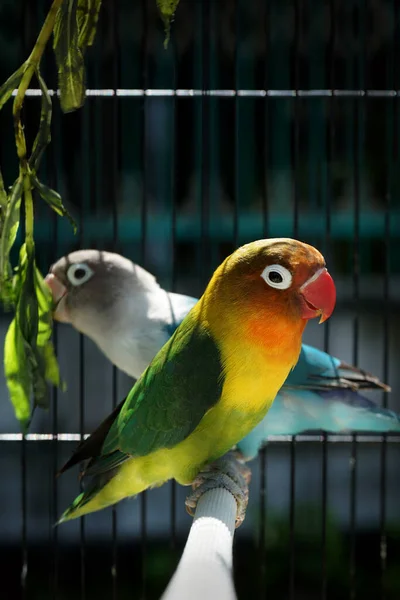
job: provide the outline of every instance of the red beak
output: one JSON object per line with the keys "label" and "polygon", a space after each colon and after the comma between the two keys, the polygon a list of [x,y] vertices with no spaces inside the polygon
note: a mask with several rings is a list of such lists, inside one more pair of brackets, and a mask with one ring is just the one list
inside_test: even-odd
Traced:
{"label": "red beak", "polygon": [[302,301],[302,319],[310,319],[321,315],[320,324],[325,321],[332,315],[336,301],[336,292],[335,285],[332,278],[325,267],[315,273],[312,277],[301,286],[300,291]]}

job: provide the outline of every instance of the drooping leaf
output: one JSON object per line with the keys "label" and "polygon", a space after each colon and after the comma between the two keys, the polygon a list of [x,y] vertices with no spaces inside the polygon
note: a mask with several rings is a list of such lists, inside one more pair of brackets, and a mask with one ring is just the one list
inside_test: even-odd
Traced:
{"label": "drooping leaf", "polygon": [[20,177],[14,183],[11,189],[10,193],[1,223],[0,240],[0,295],[2,300],[6,305],[12,302],[10,285],[11,277],[11,266],[9,260],[10,252],[15,240],[19,226],[20,210],[23,187],[22,177]]}
{"label": "drooping leaf", "polygon": [[38,170],[42,155],[45,149],[51,140],[51,129],[52,107],[51,97],[50,96],[46,85],[38,68],[36,74],[42,94],[41,109],[41,114],[39,128],[33,144],[31,156],[29,160],[29,165],[31,169]]}
{"label": "drooping leaf", "polygon": [[39,329],[39,307],[35,287],[35,273],[34,250],[27,247],[27,260],[16,312],[17,325],[20,329],[24,342],[26,361],[25,369],[29,371],[32,384],[32,388],[34,400],[34,406],[38,405],[44,408],[48,406],[47,387],[44,375],[44,368],[43,361],[37,346],[37,341]]}
{"label": "drooping leaf", "polygon": [[[19,319],[18,304],[15,316],[8,329],[5,340],[4,353],[4,371],[11,401],[14,407],[16,416],[20,423],[23,432],[25,433],[29,425],[30,411],[31,371],[30,367],[27,361],[26,344],[18,319]],[[20,250],[19,260],[16,278],[18,279],[21,286],[26,278],[27,264],[27,256],[25,243]]]}
{"label": "drooping leaf", "polygon": [[12,279],[12,283],[13,291],[15,298],[18,299],[20,295],[21,289],[25,276],[26,265],[27,257],[26,248],[26,244],[22,244],[19,253],[19,261],[18,265],[14,269],[14,274]]}
{"label": "drooping leaf", "polygon": [[101,8],[102,0],[78,0],[77,15],[78,28],[79,32],[78,44],[83,54],[88,46],[92,45],[95,37],[100,8]]}
{"label": "drooping leaf", "polygon": [[9,327],[5,338],[4,353],[4,371],[7,385],[11,401],[14,407],[16,417],[20,423],[22,431],[26,433],[29,424],[30,414],[30,397],[31,381],[29,369],[25,369],[25,353],[24,340],[17,324],[17,319],[14,318]]}
{"label": "drooping leaf", "polygon": [[7,204],[3,226],[0,235],[0,280],[6,275],[8,275],[8,259],[11,248],[15,240],[18,229],[21,201],[23,189],[22,179],[18,178],[14,183],[11,189],[9,198]]}
{"label": "drooping leaf", "polygon": [[21,289],[17,310],[17,322],[20,328],[24,341],[27,360],[27,367],[30,371],[32,384],[33,398],[33,406],[47,409],[49,405],[49,398],[46,380],[46,371],[49,371],[52,378],[57,380],[57,386],[59,382],[58,373],[54,373],[54,364],[46,365],[45,355],[52,358],[51,349],[46,349],[50,340],[51,332],[51,316],[52,304],[50,293],[45,290],[45,285],[36,267],[33,253],[28,250],[24,280]]}
{"label": "drooping leaf", "polygon": [[[33,396],[33,406],[48,407],[48,391],[47,380],[59,386],[60,378],[53,346],[51,342],[52,320],[52,306],[51,297],[35,264],[34,229],[34,212],[31,177],[35,176],[44,150],[51,139],[51,100],[45,83],[41,77],[39,70],[42,55],[50,36],[54,32],[54,45],[59,75],[62,109],[66,112],[82,106],[85,97],[83,56],[79,44],[79,33],[76,10],[78,0],[56,0],[52,4],[35,45],[27,61],[0,88],[0,109],[18,87],[18,93],[13,106],[13,111],[16,147],[20,163],[20,174],[7,196],[0,173],[0,298],[6,306],[13,305],[15,316],[6,335],[4,354],[4,365],[7,383],[16,414],[25,432],[29,425],[31,400]],[[21,114],[25,96],[34,72],[37,76],[42,93],[41,123],[34,142],[31,159],[27,162],[26,142]],[[21,249],[18,267],[13,272],[10,260],[10,253],[15,241],[19,225],[22,197],[24,198],[25,242]],[[66,214],[60,196],[37,181],[39,191],[59,214]],[[87,38],[87,44],[94,36],[94,30]]]}
{"label": "drooping leaf", "polygon": [[157,0],[157,5],[160,11],[163,22],[164,22],[165,32],[164,48],[166,49],[168,45],[170,38],[170,28],[178,5],[180,0]]}
{"label": "drooping leaf", "polygon": [[0,110],[11,96],[14,89],[16,89],[19,85],[26,67],[25,62],[19,69],[12,74],[0,88]]}
{"label": "drooping leaf", "polygon": [[34,248],[23,244],[21,248],[18,267],[15,278],[19,287],[19,296],[14,319],[11,324],[6,336],[5,355],[5,374],[11,400],[17,417],[23,429],[27,429],[31,413],[29,397],[33,397],[32,413],[36,406],[47,409],[49,405],[48,382],[66,389],[61,381],[53,345],[51,341],[52,327],[52,296],[35,264],[34,253]]}
{"label": "drooping leaf", "polygon": [[77,18],[77,0],[65,0],[58,10],[54,27],[53,32],[54,37],[53,44],[58,70],[58,79],[60,91],[60,102],[63,112],[66,113],[73,111],[79,108],[84,104],[85,96],[85,86],[84,81],[85,77],[83,56],[78,42],[79,38],[79,34]]}
{"label": "drooping leaf", "polygon": [[75,221],[64,206],[62,202],[61,196],[54,190],[41,183],[35,175],[31,173],[31,182],[33,187],[37,190],[40,195],[49,205],[56,212],[61,216],[65,216],[70,222],[73,228],[75,234],[77,227]]}
{"label": "drooping leaf", "polygon": [[40,352],[43,357],[45,370],[44,375],[46,380],[56,386],[60,386],[63,391],[67,388],[62,380],[61,381],[57,360],[55,354],[54,347],[51,340],[53,318],[52,320],[53,301],[50,289],[45,283],[43,278],[36,266],[35,271],[35,288],[38,300],[39,310],[39,326],[37,342]]}
{"label": "drooping leaf", "polygon": [[38,301],[35,293],[33,293],[35,289],[34,284],[34,253],[24,243],[26,254],[26,260],[21,271],[22,283],[20,291],[16,313],[17,320],[24,339],[29,347],[35,347],[38,333]]}

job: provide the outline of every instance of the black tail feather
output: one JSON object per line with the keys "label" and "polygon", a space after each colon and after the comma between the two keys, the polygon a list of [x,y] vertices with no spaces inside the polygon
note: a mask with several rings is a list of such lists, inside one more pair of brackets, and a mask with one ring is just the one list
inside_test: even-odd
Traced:
{"label": "black tail feather", "polygon": [[56,474],[57,477],[72,467],[86,460],[93,459],[100,455],[104,441],[113,423],[119,414],[125,401],[125,398],[87,439],[81,441],[73,453],[71,457]]}
{"label": "black tail feather", "polygon": [[356,367],[343,362],[339,365],[339,375],[359,389],[380,389],[386,392],[390,392],[391,390],[390,386],[380,381],[379,378],[357,367]]}

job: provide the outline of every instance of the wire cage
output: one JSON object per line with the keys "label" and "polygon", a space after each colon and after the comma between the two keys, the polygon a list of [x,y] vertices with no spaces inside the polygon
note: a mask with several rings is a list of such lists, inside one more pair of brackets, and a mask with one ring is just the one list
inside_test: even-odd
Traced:
{"label": "wire cage", "polygon": [[[296,237],[321,248],[337,283],[338,299],[334,317],[321,328],[311,322],[303,339],[373,373],[392,386],[392,393],[370,394],[380,404],[400,412],[399,345],[400,266],[397,249],[400,236],[399,118],[400,60],[399,1],[393,0],[180,0],[167,51],[163,48],[164,32],[155,0],[103,0],[95,45],[87,53],[87,98],[82,110],[64,115],[53,97],[53,138],[42,164],[43,180],[58,189],[79,226],[78,236],[37,202],[35,233],[39,265],[44,273],[55,259],[77,248],[98,248],[119,251],[155,274],[163,288],[199,297],[215,267],[238,245],[262,237]],[[22,439],[8,399],[3,376],[0,381],[0,532],[2,598],[159,599],[178,563],[192,521],[184,509],[185,490],[171,483],[114,507],[55,528],[55,520],[80,490],[75,471],[55,481],[54,472],[68,457],[82,434],[92,431],[131,387],[129,378],[115,370],[91,341],[65,326],[55,328],[56,347],[67,392],[52,391],[51,411],[36,413],[28,439]],[[252,464],[253,475],[246,520],[235,536],[234,573],[238,598],[398,598],[400,593],[399,437],[314,434],[272,439]],[[45,1],[3,0],[0,6],[0,81],[5,80],[30,52],[49,5]],[[9,107],[0,113],[0,159],[5,181],[10,181],[17,166]],[[30,90],[24,107],[27,139],[32,139],[40,108],[36,90]],[[57,89],[55,62],[49,49],[42,69],[52,90]],[[10,316],[3,315],[0,326],[5,334]]]}

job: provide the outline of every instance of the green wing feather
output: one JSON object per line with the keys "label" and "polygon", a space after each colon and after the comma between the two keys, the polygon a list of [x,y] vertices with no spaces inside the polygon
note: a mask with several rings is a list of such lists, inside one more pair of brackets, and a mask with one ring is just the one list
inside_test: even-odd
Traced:
{"label": "green wing feather", "polygon": [[57,476],[74,466],[88,459],[93,459],[101,454],[102,446],[112,424],[121,410],[125,400],[125,398],[107,417],[88,438],[81,441],[76,448],[72,455],[69,459],[58,472]]}
{"label": "green wing feather", "polygon": [[101,453],[90,465],[90,472],[102,472],[101,465],[106,463],[106,458],[114,453],[113,467],[117,458],[122,463],[125,457],[147,455],[161,448],[171,448],[185,439],[197,426],[207,411],[219,401],[223,384],[223,373],[219,350],[210,334],[203,325],[196,320],[196,314],[189,313],[175,333],[160,351],[132,389],[121,410],[112,424],[104,442]]}
{"label": "green wing feather", "polygon": [[222,391],[224,376],[219,350],[209,331],[197,319],[196,312],[191,311],[170,339],[160,351],[132,389],[123,405],[118,406],[115,410],[86,441],[81,443],[62,471],[77,463],[81,457],[84,461],[90,459],[83,474],[85,490],[63,514],[59,523],[74,517],[79,509],[90,501],[114,477],[122,463],[135,456],[144,456],[163,448],[170,448],[181,442],[193,432],[207,411],[219,401]]}

